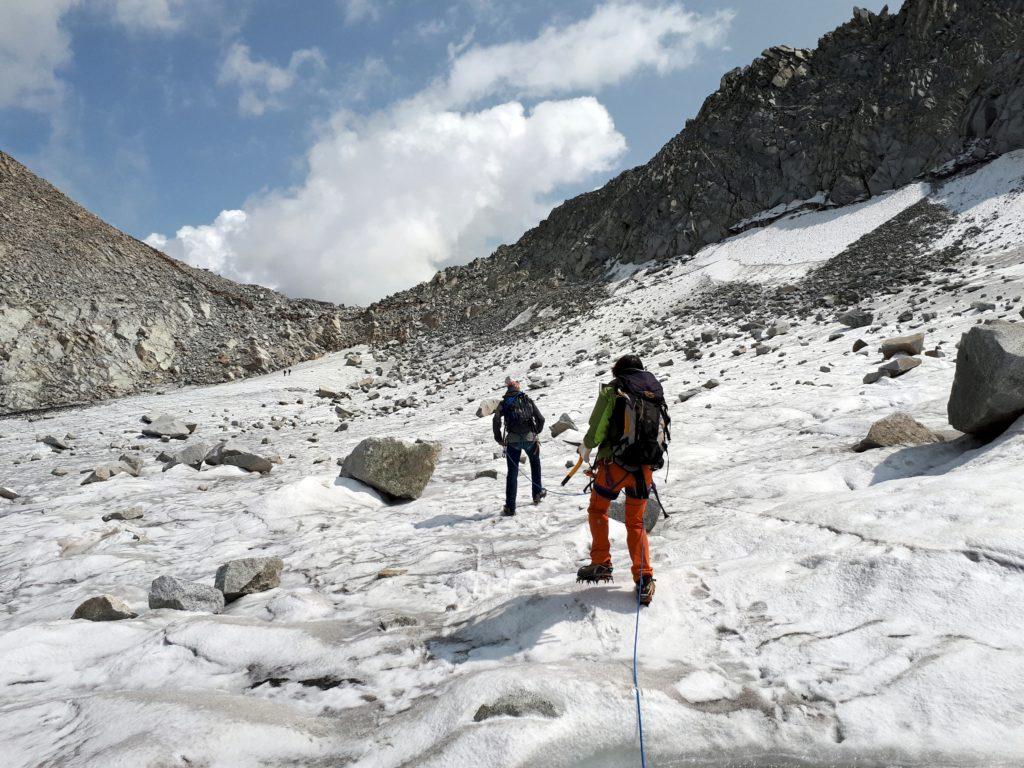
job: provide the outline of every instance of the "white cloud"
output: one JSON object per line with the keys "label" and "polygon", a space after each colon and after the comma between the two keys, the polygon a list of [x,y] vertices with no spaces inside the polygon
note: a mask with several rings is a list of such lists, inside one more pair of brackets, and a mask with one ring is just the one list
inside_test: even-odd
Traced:
{"label": "white cloud", "polygon": [[70,37],[59,25],[65,12],[76,4],[78,0],[32,0],[32,2],[5,2],[0,30],[0,108],[11,107],[43,111],[51,110],[59,103],[63,92],[63,85],[57,76],[57,70],[71,59]]}
{"label": "white cloud", "polygon": [[689,12],[677,3],[651,6],[635,3],[611,2],[597,8],[588,18],[562,28],[547,27],[534,39],[482,47],[474,46],[454,57],[449,75],[441,88],[441,98],[452,103],[467,104],[500,91],[521,97],[542,97],[573,91],[591,91],[619,83],[642,69],[651,69],[664,74],[692,65],[702,48],[720,46],[734,14],[728,10],[704,16]]}
{"label": "white cloud", "polygon": [[185,226],[178,230],[174,239],[170,241],[164,236],[157,233],[151,234],[143,241],[149,245],[195,266],[218,272],[231,271],[234,267],[234,256],[228,239],[244,231],[248,214],[240,210],[225,210],[220,213],[211,225],[194,226]]}
{"label": "white cloud", "polygon": [[350,24],[354,24],[366,21],[374,21],[380,16],[379,0],[339,0],[343,10],[346,23]]}
{"label": "white cloud", "polygon": [[515,102],[468,114],[401,109],[366,119],[336,115],[329,132],[309,153],[309,173],[302,187],[253,200],[243,211],[224,211],[212,225],[182,228],[172,241],[151,235],[147,242],[186,262],[212,269],[238,280],[274,286],[290,294],[355,303],[367,302],[431,277],[441,263],[449,259],[465,260],[474,256],[494,237],[511,238],[542,216],[546,208],[541,199],[559,184],[579,181],[598,170],[608,170],[626,146],[604,107],[590,98],[540,103],[530,112]]}
{"label": "white cloud", "polygon": [[324,57],[317,48],[302,49],[293,52],[286,67],[281,67],[266,61],[252,58],[249,46],[236,42],[230,48],[221,66],[217,79],[220,84],[235,84],[240,87],[239,110],[243,115],[258,116],[269,110],[280,109],[283,105],[280,97],[295,85],[299,78],[301,70],[305,64],[312,69],[322,69],[325,65]]}
{"label": "white cloud", "polygon": [[466,109],[469,104],[508,95],[532,97],[600,89],[645,68],[665,72],[688,65],[701,47],[717,44],[729,19],[725,16],[697,17],[677,6],[614,2],[598,8],[590,18],[560,29],[546,28],[536,40],[453,51],[447,74],[416,96],[366,117],[338,110],[307,154],[307,176],[296,188],[259,195],[246,203],[243,211],[224,211],[212,225],[182,228],[171,241],[149,238],[172,255],[216,270],[231,278],[276,287],[289,294],[362,304],[431,277],[439,266],[484,255],[496,241],[510,241],[545,215],[558,188],[610,171],[626,148],[607,111],[593,96],[542,102],[529,109],[516,100]]}
{"label": "white cloud", "polygon": [[126,27],[133,29],[156,31],[178,31],[184,23],[184,9],[189,0],[110,0],[115,20]]}

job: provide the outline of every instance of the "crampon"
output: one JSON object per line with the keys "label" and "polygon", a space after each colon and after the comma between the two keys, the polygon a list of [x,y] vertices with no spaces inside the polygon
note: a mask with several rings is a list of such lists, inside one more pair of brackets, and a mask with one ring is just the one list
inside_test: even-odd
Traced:
{"label": "crampon", "polygon": [[611,563],[597,564],[592,563],[584,566],[579,569],[577,575],[577,582],[595,583],[613,581],[613,569]]}

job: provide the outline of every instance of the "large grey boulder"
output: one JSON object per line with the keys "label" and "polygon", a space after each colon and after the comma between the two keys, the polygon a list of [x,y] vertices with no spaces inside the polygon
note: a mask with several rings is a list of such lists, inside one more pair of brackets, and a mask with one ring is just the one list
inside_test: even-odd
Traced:
{"label": "large grey boulder", "polygon": [[126,602],[115,596],[104,594],[87,599],[76,608],[71,618],[93,621],[110,621],[136,618],[138,614],[134,612]]}
{"label": "large grey boulder", "polygon": [[947,409],[950,424],[956,429],[973,434],[993,433],[1007,426],[1024,412],[1024,326],[996,320],[990,324],[973,327],[961,337],[956,363],[956,369]]}
{"label": "large grey boulder", "polygon": [[273,463],[267,458],[259,455],[240,445],[228,442],[217,444],[206,456],[204,461],[211,466],[226,465],[236,466],[244,470],[264,474],[269,473],[273,467]]}
{"label": "large grey boulder", "polygon": [[939,442],[943,442],[943,437],[918,422],[905,412],[897,412],[873,423],[864,439],[854,446],[853,451],[860,452],[881,447],[904,446],[912,446]]}
{"label": "large grey boulder", "polygon": [[220,590],[204,584],[186,581],[169,576],[163,575],[154,580],[151,585],[148,596],[149,607],[153,609],[168,608],[179,610],[218,613],[223,610],[225,603],[224,596]]}
{"label": "large grey boulder", "polygon": [[283,568],[283,561],[276,557],[253,557],[229,561],[218,568],[215,577],[215,587],[223,593],[226,601],[230,602],[242,596],[275,588],[280,585],[280,575]]}
{"label": "large grey boulder", "polygon": [[419,441],[411,443],[393,438],[366,438],[344,460],[340,476],[354,478],[393,498],[402,499],[414,499],[419,498],[434,472],[440,453],[440,443]]}
{"label": "large grey boulder", "polygon": [[143,428],[141,434],[152,437],[167,437],[171,439],[187,439],[190,433],[188,426],[182,421],[168,414],[160,414]]}
{"label": "large grey boulder", "polygon": [[[662,515],[662,508],[657,499],[652,496],[648,501],[645,511],[644,518],[644,526],[647,532],[651,532],[655,527]],[[611,503],[608,514],[609,518],[625,524],[625,502],[621,498]]]}
{"label": "large grey boulder", "polygon": [[196,470],[199,470],[204,461],[214,447],[210,443],[203,441],[197,441],[189,444],[175,453],[169,456],[169,460],[164,467],[164,472],[180,464],[186,465]]}

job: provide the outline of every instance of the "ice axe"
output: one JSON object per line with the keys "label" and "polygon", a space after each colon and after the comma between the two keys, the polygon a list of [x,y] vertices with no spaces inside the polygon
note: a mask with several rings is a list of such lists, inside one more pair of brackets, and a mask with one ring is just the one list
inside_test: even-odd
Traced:
{"label": "ice axe", "polygon": [[569,473],[562,478],[562,485],[563,485],[573,478],[571,476],[578,472],[583,465],[583,457],[581,456],[577,461],[577,462],[573,468],[569,470]]}

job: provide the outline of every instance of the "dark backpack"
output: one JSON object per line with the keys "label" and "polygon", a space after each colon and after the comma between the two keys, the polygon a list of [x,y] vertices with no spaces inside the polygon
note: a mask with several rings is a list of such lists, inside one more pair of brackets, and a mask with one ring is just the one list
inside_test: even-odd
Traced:
{"label": "dark backpack", "polygon": [[654,471],[664,466],[670,435],[671,421],[661,387],[653,375],[644,370],[617,378],[612,384],[617,389],[617,397],[612,416],[608,440],[612,446],[612,458],[623,467],[632,470],[648,464]]}
{"label": "dark backpack", "polygon": [[532,402],[525,393],[520,392],[505,399],[502,404],[502,412],[507,432],[522,435],[535,432],[534,410]]}

